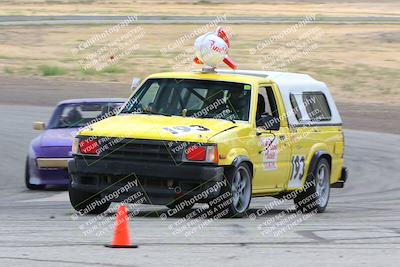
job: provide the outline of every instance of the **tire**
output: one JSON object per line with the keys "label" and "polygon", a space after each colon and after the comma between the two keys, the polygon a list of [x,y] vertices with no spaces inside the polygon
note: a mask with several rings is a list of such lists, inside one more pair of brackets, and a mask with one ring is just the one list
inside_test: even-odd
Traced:
{"label": "tire", "polygon": [[37,190],[44,189],[45,187],[45,185],[35,185],[30,183],[30,175],[29,158],[26,159],[25,168],[25,183],[26,187],[30,190]]}
{"label": "tire", "polygon": [[[210,209],[213,209],[215,215],[219,215],[214,211],[219,211],[217,212],[224,215],[220,217],[230,218],[235,217],[240,218],[244,216],[247,211],[251,201],[252,187],[252,178],[251,171],[247,163],[242,163],[235,167],[226,169],[225,174],[225,178],[227,181],[226,185],[222,188],[220,196],[226,194],[229,196],[228,201],[222,200],[221,202],[210,205]],[[226,205],[220,205],[225,201]]]}
{"label": "tire", "polygon": [[318,162],[314,170],[309,175],[307,181],[311,182],[309,187],[304,190],[300,191],[294,199],[295,204],[297,209],[302,212],[307,213],[315,212],[320,213],[324,212],[327,206],[329,201],[330,191],[330,166],[328,160],[322,157]]}
{"label": "tire", "polygon": [[69,194],[70,202],[72,206],[76,211],[81,212],[82,210],[82,213],[85,209],[89,209],[83,214],[100,214],[104,212],[108,209],[111,204],[110,202],[105,202],[104,204],[96,205],[96,206],[92,208],[88,205],[94,204],[95,200],[100,200],[100,197],[94,197],[92,196],[96,194],[86,192],[76,189],[72,188],[70,184],[68,188]]}

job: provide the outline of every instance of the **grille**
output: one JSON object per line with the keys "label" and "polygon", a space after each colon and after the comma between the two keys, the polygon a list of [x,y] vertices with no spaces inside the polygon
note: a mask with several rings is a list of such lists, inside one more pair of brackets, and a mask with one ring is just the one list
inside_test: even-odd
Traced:
{"label": "grille", "polygon": [[177,144],[172,145],[167,142],[161,141],[146,140],[126,139],[117,139],[110,139],[105,143],[100,145],[101,152],[100,153],[100,157],[109,159],[122,160],[149,161],[171,162],[172,163],[176,162],[181,161],[182,149],[176,149],[178,148]]}

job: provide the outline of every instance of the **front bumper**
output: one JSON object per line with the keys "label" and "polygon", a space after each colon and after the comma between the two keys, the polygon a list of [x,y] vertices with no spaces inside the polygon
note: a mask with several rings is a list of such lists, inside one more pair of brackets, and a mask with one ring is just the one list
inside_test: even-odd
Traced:
{"label": "front bumper", "polygon": [[68,161],[73,158],[29,158],[29,177],[30,175],[29,183],[36,185],[44,185],[67,186],[70,179],[67,167],[68,165]]}
{"label": "front bumper", "polygon": [[[68,163],[68,168],[72,178],[71,185],[73,188],[92,193],[100,193],[101,197],[119,190],[130,182],[136,182],[137,186],[131,187],[118,198],[112,201],[119,201],[127,196],[141,191],[146,197],[146,202],[153,204],[167,204],[176,199],[182,197],[186,199],[198,195],[207,190],[207,196],[204,196],[199,202],[206,201],[219,195],[223,180],[224,168],[219,166],[183,163],[179,164],[155,162],[113,160],[104,158],[100,160],[94,158],[78,156]],[[217,188],[210,193],[211,187]],[[217,184],[221,186],[216,187]]]}

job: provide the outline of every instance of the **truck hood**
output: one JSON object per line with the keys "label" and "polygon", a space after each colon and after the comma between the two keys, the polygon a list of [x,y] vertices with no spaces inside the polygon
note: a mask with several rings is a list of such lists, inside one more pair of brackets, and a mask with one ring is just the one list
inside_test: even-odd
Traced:
{"label": "truck hood", "polygon": [[135,114],[131,115],[120,115],[109,118],[96,123],[84,129],[77,134],[81,136],[100,136],[109,137],[128,138],[173,141],[206,142],[212,137],[221,132],[238,127],[239,123],[234,123],[226,120],[197,118],[174,116],[149,115],[145,114]]}

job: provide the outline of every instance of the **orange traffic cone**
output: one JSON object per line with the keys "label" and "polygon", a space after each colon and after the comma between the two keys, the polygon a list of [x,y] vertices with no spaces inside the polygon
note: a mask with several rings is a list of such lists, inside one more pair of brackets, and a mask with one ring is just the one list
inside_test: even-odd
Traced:
{"label": "orange traffic cone", "polygon": [[115,248],[136,248],[139,246],[137,245],[132,245],[129,235],[128,216],[127,207],[121,204],[118,208],[115,225],[114,237],[111,245],[105,245],[106,247]]}

